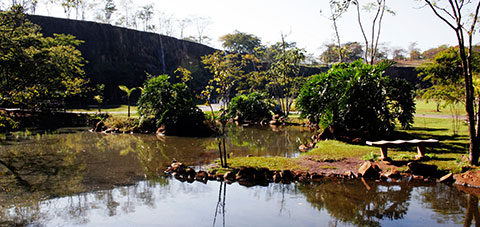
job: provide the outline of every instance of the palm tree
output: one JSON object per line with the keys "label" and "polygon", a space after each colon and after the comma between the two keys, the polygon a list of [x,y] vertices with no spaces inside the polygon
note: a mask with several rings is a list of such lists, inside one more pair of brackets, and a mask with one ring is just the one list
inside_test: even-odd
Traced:
{"label": "palm tree", "polygon": [[127,97],[128,109],[128,118],[130,118],[130,96],[133,91],[137,89],[138,88],[134,88],[136,87],[130,89],[124,85],[119,85],[119,89],[121,89],[123,91],[127,93]]}

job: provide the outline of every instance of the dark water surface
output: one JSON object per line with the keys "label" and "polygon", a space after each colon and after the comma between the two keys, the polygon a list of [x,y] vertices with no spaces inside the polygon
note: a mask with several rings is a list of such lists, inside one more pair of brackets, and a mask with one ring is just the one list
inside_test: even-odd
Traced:
{"label": "dark water surface", "polygon": [[[194,138],[160,137],[149,135],[107,135],[71,130],[67,133],[50,134],[20,133],[0,140],[0,225],[35,226],[262,226],[457,226],[474,223],[478,215],[478,197],[461,192],[454,187],[442,184],[400,183],[402,184],[334,180],[319,182],[247,187],[211,181],[206,184],[198,182],[182,182],[162,176],[163,171],[173,158],[191,165],[200,166],[215,159],[217,154],[215,138]],[[227,152],[238,156],[257,155],[295,157],[299,154],[295,148],[311,134],[299,126],[280,129],[260,128],[230,128]]]}

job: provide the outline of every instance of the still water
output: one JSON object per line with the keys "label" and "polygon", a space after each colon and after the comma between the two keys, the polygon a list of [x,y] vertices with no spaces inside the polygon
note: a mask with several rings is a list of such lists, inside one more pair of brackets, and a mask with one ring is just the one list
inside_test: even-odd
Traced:
{"label": "still water", "polygon": [[[475,223],[479,213],[477,197],[463,193],[453,187],[442,184],[421,184],[405,183],[399,184],[334,180],[301,184],[270,184],[266,187],[260,186],[248,187],[211,181],[205,184],[200,182],[185,183],[162,176],[163,169],[175,158],[190,165],[201,166],[216,158],[216,142],[214,138],[202,138],[157,137],[150,135],[112,135],[98,134],[69,129],[68,133],[47,134],[21,133],[0,140],[0,225],[31,226],[438,226],[454,226]],[[256,155],[294,157],[298,155],[296,148],[310,136],[309,132],[299,127],[278,128],[273,130],[269,128],[241,128],[231,127],[229,131],[228,152],[235,156]]]}

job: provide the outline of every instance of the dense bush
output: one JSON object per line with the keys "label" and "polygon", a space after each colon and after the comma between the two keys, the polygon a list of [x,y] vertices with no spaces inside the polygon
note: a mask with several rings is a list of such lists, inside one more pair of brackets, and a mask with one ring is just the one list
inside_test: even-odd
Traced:
{"label": "dense bush", "polygon": [[0,110],[0,133],[2,133],[10,131],[17,128],[18,126],[18,122],[17,122],[10,117],[7,112]]}
{"label": "dense bush", "polygon": [[318,123],[324,128],[331,127],[337,132],[345,133],[351,137],[366,139],[383,138],[393,131],[396,118],[404,128],[410,127],[413,121],[413,115],[415,111],[413,87],[407,82],[397,79],[391,79],[383,75],[384,71],[392,64],[387,62],[382,62],[376,65],[365,64],[360,61],[356,61],[350,64],[342,63],[333,66],[328,72],[312,76],[302,88],[297,101],[297,106],[302,116],[307,118],[313,123]]}
{"label": "dense bush", "polygon": [[254,92],[247,95],[242,95],[235,97],[232,99],[228,109],[228,117],[233,118],[237,116],[240,121],[246,121],[259,122],[263,120],[267,120],[271,119],[272,115],[272,111],[274,110],[274,105],[271,101],[267,99],[266,94]]}
{"label": "dense bush", "polygon": [[138,107],[139,113],[142,118],[148,118],[153,116],[155,119],[157,127],[161,127],[164,134],[168,135],[191,136],[204,136],[211,135],[212,131],[204,124],[205,117],[202,111],[198,108],[196,106],[193,95],[185,83],[172,84],[168,81],[169,77],[166,75],[159,75],[161,76],[152,77],[145,82],[143,87],[143,91],[138,102]]}

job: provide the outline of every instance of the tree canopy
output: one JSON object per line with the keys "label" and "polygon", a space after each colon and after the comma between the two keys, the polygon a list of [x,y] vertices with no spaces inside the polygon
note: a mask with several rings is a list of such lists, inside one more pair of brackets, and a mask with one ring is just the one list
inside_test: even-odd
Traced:
{"label": "tree canopy", "polygon": [[53,103],[58,102],[65,98],[81,93],[83,89],[88,81],[84,77],[85,73],[83,69],[85,61],[80,52],[76,47],[83,43],[73,36],[56,34],[52,37],[44,37],[40,31],[40,27],[32,23],[26,18],[21,7],[14,7],[9,11],[0,12],[0,106],[13,106],[31,109],[43,109],[51,107]]}
{"label": "tree canopy", "polygon": [[252,54],[255,52],[255,48],[259,47],[261,46],[261,42],[260,38],[252,34],[244,33],[237,30],[233,32],[235,33],[227,34],[219,38],[222,43],[222,46],[228,51],[244,54]]}

